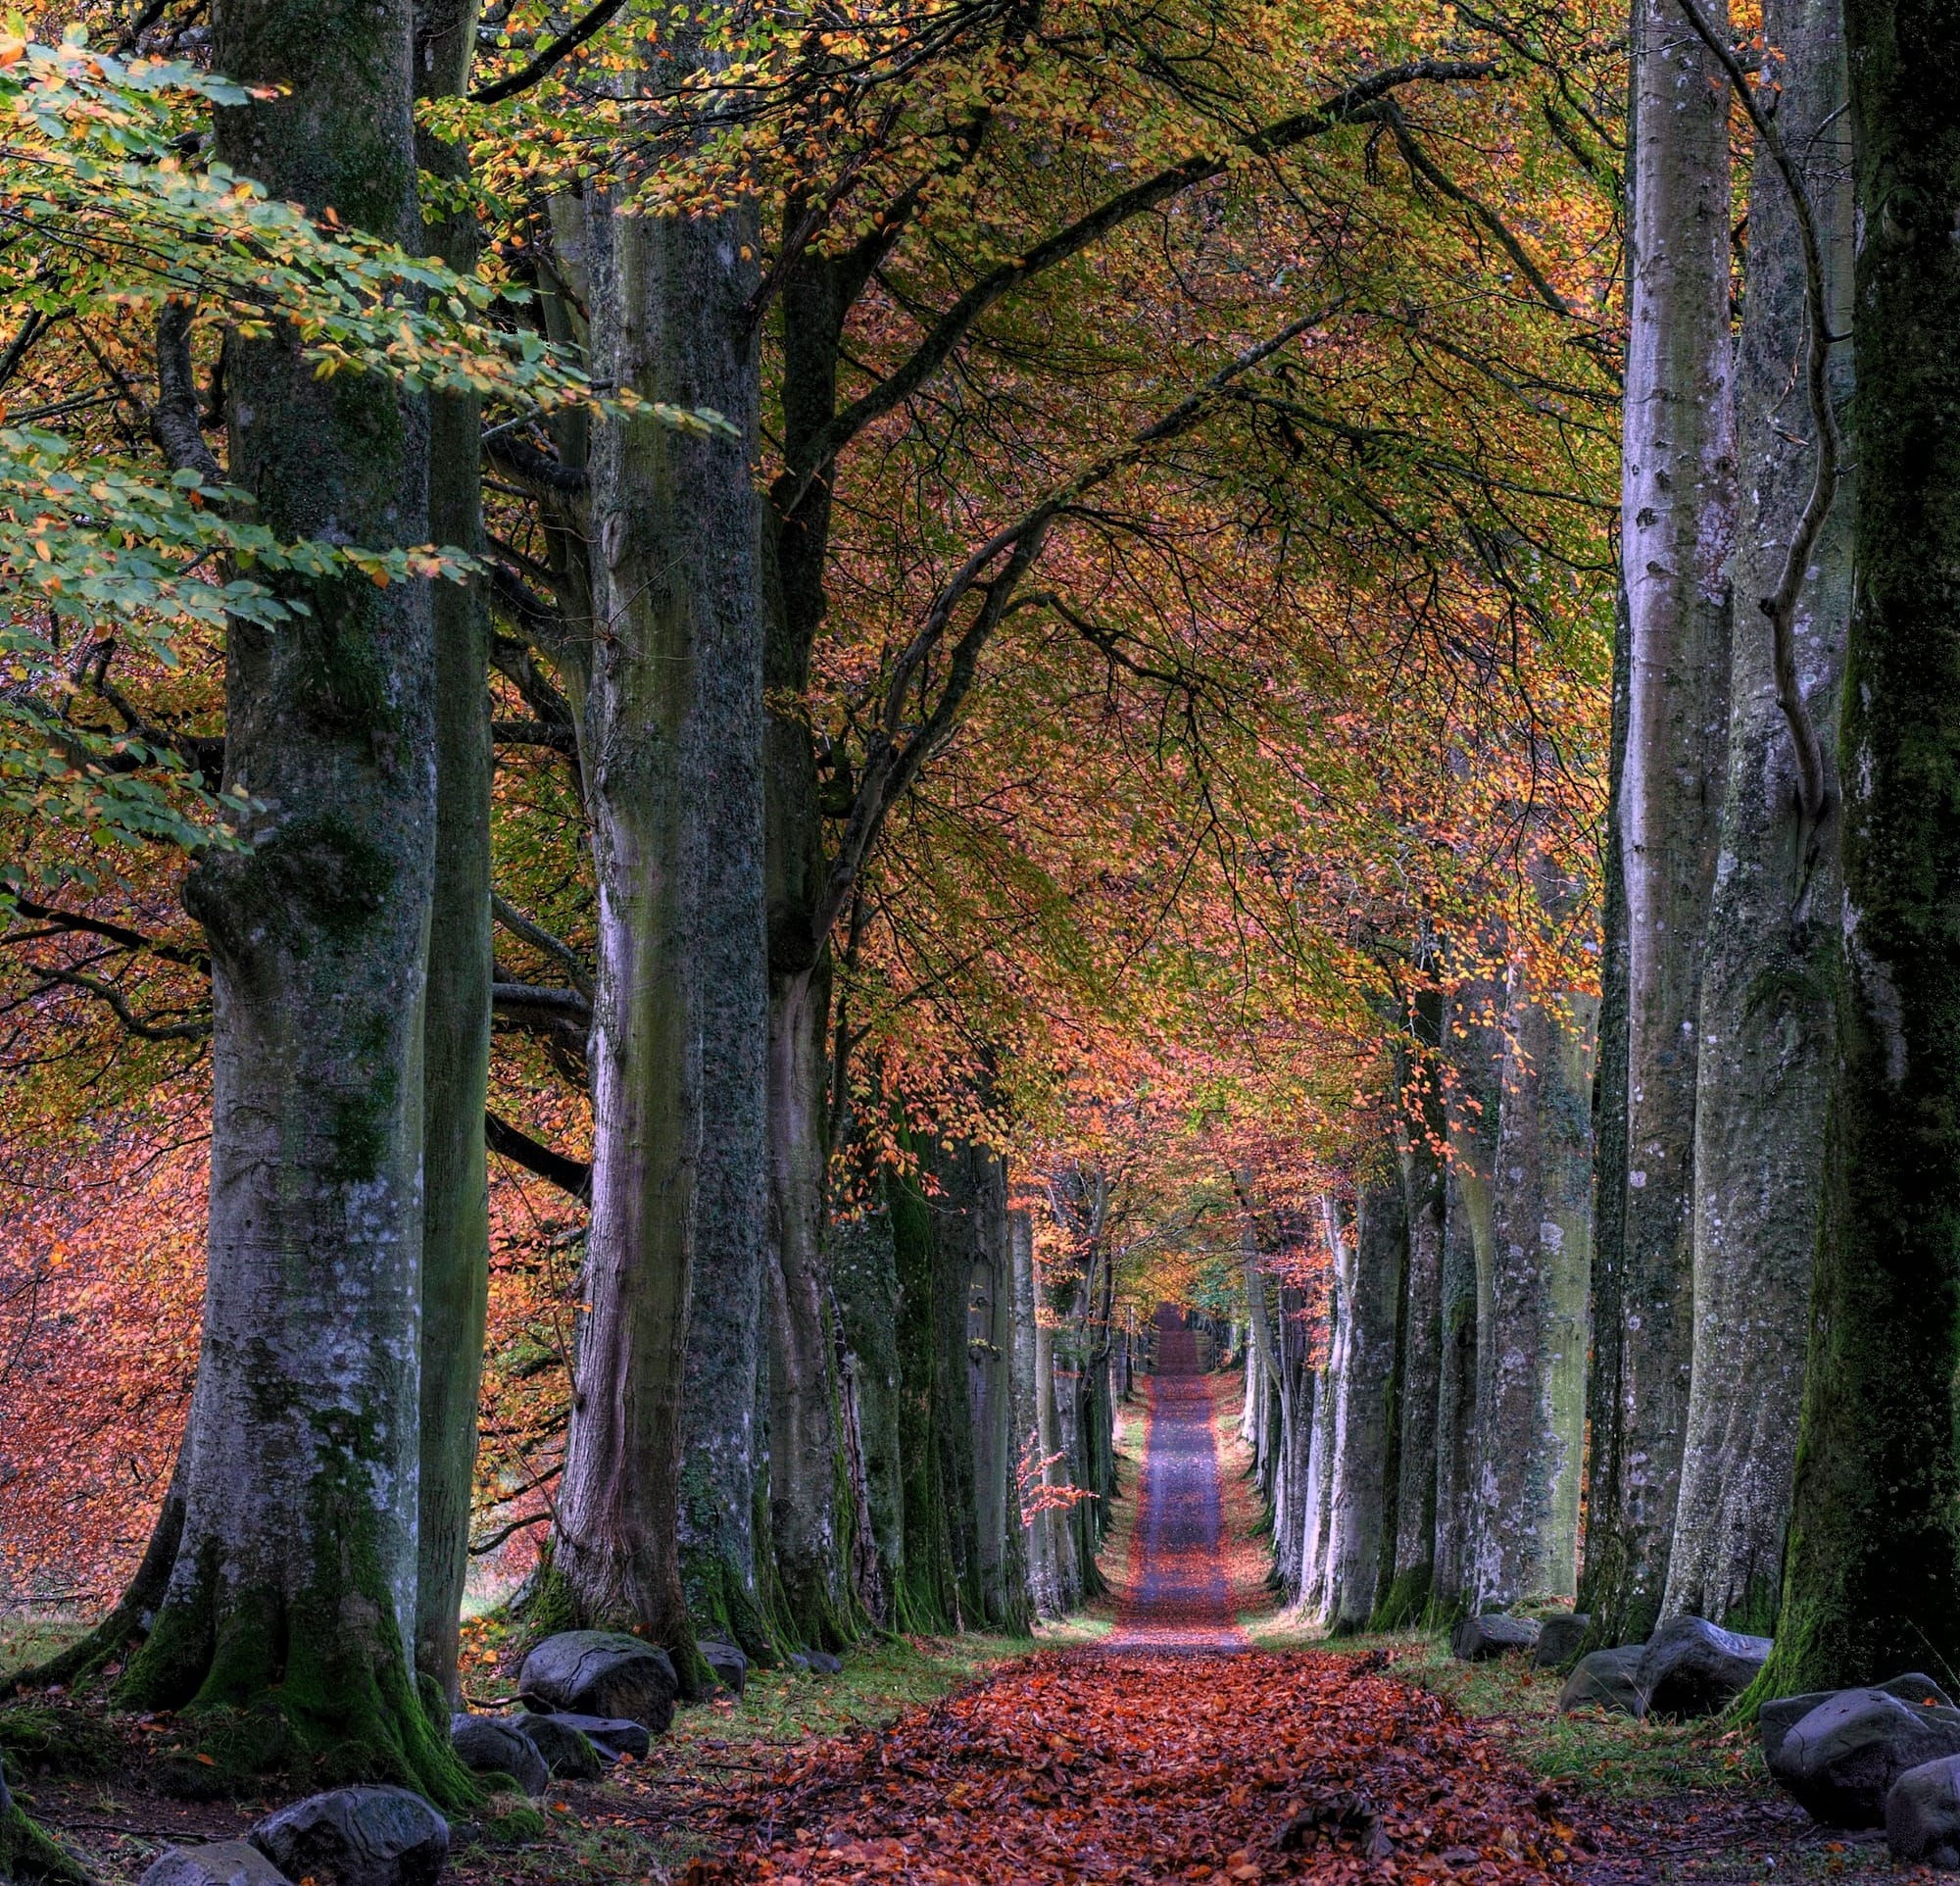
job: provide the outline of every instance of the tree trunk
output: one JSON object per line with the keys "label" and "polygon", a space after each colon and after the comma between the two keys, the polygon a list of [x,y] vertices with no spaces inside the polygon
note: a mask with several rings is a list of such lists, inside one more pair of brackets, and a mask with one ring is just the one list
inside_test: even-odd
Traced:
{"label": "tree trunk", "polygon": [[1022,1514],[1023,1498],[1034,1493],[1032,1467],[1041,1458],[1042,1408],[1039,1384],[1043,1351],[1038,1319],[1031,1214],[1018,1208],[1007,1213],[1008,1255],[1012,1295],[1013,1350],[1012,1362],[1013,1481],[1009,1496],[1012,1521],[1021,1525],[1026,1557],[1029,1597],[1035,1614],[1046,1619],[1060,1614],[1054,1548],[1048,1514],[1038,1510]]}
{"label": "tree trunk", "polygon": [[[1732,659],[1728,781],[1702,978],[1695,1131],[1693,1359],[1680,1490],[1664,1609],[1767,1631],[1775,1618],[1799,1413],[1825,1109],[1834,1041],[1832,995],[1838,953],[1837,821],[1826,822],[1814,867],[1805,863],[1792,740],[1776,696],[1770,626],[1753,605],[1773,592],[1814,477],[1814,430],[1801,368],[1809,336],[1799,226],[1784,182],[1765,154],[1752,171],[1747,287],[1737,375],[1740,456],[1747,497],[1738,561],[1738,620]],[[1765,21],[1766,43],[1782,53],[1777,120],[1788,149],[1800,156],[1824,249],[1833,330],[1850,330],[1850,126],[1841,114],[1844,90],[1839,0],[1773,0]],[[1794,629],[1800,686],[1826,746],[1834,742],[1851,581],[1849,490],[1842,490],[1814,552]],[[1851,353],[1839,348],[1835,366],[1847,393]]]}
{"label": "tree trunk", "polygon": [[829,1228],[832,1273],[849,1359],[851,1388],[858,1414],[868,1551],[857,1573],[858,1601],[875,1623],[888,1628],[895,1623],[894,1600],[904,1576],[904,1476],[902,1457],[902,1383],[898,1345],[900,1302],[892,1214],[882,1207]]}
{"label": "tree trunk", "polygon": [[[491,1033],[492,952],[490,825],[493,763],[489,689],[490,622],[483,581],[476,575],[464,582],[437,584],[432,593],[436,771],[436,837],[427,999],[424,1020],[423,1198],[418,1562],[416,1641],[416,1669],[457,1706],[460,1616],[468,1561],[488,1288],[488,1202],[484,1132]],[[434,542],[475,553],[481,550],[480,399],[454,393],[430,400],[429,533]],[[417,0],[414,21],[414,81],[416,98],[455,98],[466,89],[476,32],[477,0]],[[432,246],[453,269],[467,273],[476,267],[477,229],[472,210],[428,224]],[[418,131],[420,168],[447,179],[467,177],[466,154]]]}
{"label": "tree trunk", "polygon": [[1392,1442],[1390,1421],[1396,1333],[1407,1230],[1398,1179],[1385,1177],[1362,1184],[1353,1236],[1343,1244],[1346,1259],[1341,1295],[1347,1324],[1335,1417],[1328,1622],[1337,1635],[1365,1628],[1376,1603],[1386,1507],[1386,1473]]}
{"label": "tree trunk", "polygon": [[[1475,1611],[1503,1610],[1528,1600],[1575,1596],[1583,1468],[1589,1288],[1592,1265],[1592,1067],[1596,998],[1530,989],[1522,963],[1512,968],[1494,1191],[1493,1283],[1488,1319],[1480,1333],[1471,1600]],[[1562,912],[1572,901],[1570,893],[1558,886],[1546,909]]]}
{"label": "tree trunk", "polygon": [[967,1366],[974,1445],[980,1617],[992,1628],[1021,1631],[1027,1624],[1026,1569],[1014,1484],[1014,1449],[1011,1367],[1013,1334],[1010,1255],[1007,1247],[1006,1167],[997,1156],[975,1148],[973,1156],[979,1164],[973,1205],[974,1259]]}
{"label": "tree trunk", "polygon": [[[394,1777],[449,1802],[473,1791],[419,1703],[414,1684],[417,1514],[422,1126],[421,1032],[436,818],[430,595],[419,581],[378,587],[354,575],[293,587],[308,611],[271,630],[235,620],[227,637],[226,787],[248,788],[258,808],[242,816],[247,848],[207,854],[186,885],[186,906],[206,926],[214,958],[213,1137],[205,1329],[189,1422],[181,1538],[168,1591],[121,1691],[133,1706],[252,1711],[251,1727],[217,1747],[220,1766],[275,1767],[317,1754],[345,1773]],[[355,19],[273,0],[221,0],[215,18],[218,68],[281,94],[218,114],[218,156],[272,192],[397,241],[418,238],[407,0],[383,0]],[[279,535],[383,547],[422,542],[427,528],[426,412],[375,373],[318,379],[289,333],[230,344],[226,399],[232,480],[254,496],[258,521]]]}
{"label": "tree trunk", "polygon": [[[1659,1613],[1678,1484],[1690,1366],[1695,1042],[1701,947],[1716,854],[1728,691],[1730,606],[1726,562],[1734,535],[1736,481],[1730,353],[1729,93],[1725,74],[1681,19],[1674,0],[1637,0],[1632,306],[1624,412],[1623,536],[1631,661],[1628,742],[1621,790],[1628,946],[1628,1163],[1616,1382],[1615,1484],[1596,1486],[1588,1555],[1597,1563],[1594,1616],[1615,1642],[1645,1637]],[[1728,33],[1726,4],[1703,9],[1717,34]]]}
{"label": "tree trunk", "polygon": [[1352,1245],[1336,1201],[1323,1196],[1318,1206],[1332,1272],[1328,1301],[1328,1335],[1322,1365],[1314,1370],[1313,1411],[1308,1450],[1307,1490],[1301,1557],[1301,1604],[1312,1616],[1326,1619],[1333,1591],[1333,1516],[1340,1387],[1345,1373],[1349,1331]]}
{"label": "tree trunk", "polygon": [[[755,348],[744,306],[755,279],[752,219],[745,210],[695,220],[627,216],[596,198],[586,224],[594,377],[730,418],[740,438],[693,438],[642,418],[610,422],[594,433],[590,472],[595,637],[581,741],[599,898],[599,943],[591,1052],[594,1127],[591,1216],[555,1565],[580,1618],[636,1628],[672,1651],[686,1682],[697,1664],[677,1549],[682,1435],[681,1404],[690,1286],[702,1228],[730,1239],[734,1190],[761,1179],[752,1136],[759,1120],[761,904],[760,512],[750,471],[757,428]],[[722,1244],[711,1274],[741,1260]]]}
{"label": "tree trunk", "polygon": [[1843,796],[1843,953],[1805,1393],[1781,1620],[1762,1693],[1870,1681],[1903,1667],[1951,1667],[1960,1658],[1960,1437],[1954,1398],[1960,1340],[1960,439],[1952,421],[1960,405],[1960,252],[1952,238],[1960,193],[1960,20],[1954,8],[1848,0],[1844,24],[1857,154],[1853,428],[1860,480],[1853,537],[1858,585],[1849,620],[1839,768]]}

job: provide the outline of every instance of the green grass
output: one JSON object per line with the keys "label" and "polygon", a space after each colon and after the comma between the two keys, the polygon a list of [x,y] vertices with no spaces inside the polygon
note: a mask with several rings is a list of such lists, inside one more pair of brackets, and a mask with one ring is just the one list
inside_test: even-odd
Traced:
{"label": "green grass", "polygon": [[1518,1657],[1468,1664],[1452,1658],[1442,1635],[1398,1633],[1344,1640],[1341,1650],[1387,1649],[1393,1658],[1392,1675],[1441,1695],[1498,1741],[1526,1768],[1554,1782],[1619,1799],[1666,1796],[1689,1790],[1733,1790],[1761,1785],[1768,1780],[1753,1729],[1724,1729],[1719,1718],[1687,1722],[1642,1721],[1591,1709],[1564,1715],[1556,1710],[1563,1674],[1533,1670]]}
{"label": "green grass", "polygon": [[17,1614],[0,1614],[0,1675],[44,1662],[66,1648],[85,1634],[87,1626],[76,1619],[37,1617]]}

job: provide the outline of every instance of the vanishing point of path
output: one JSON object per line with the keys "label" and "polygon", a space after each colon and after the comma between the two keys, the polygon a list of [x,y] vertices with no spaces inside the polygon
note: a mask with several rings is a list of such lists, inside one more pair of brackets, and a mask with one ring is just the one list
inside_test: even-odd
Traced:
{"label": "vanishing point of path", "polygon": [[1151,1382],[1132,1572],[1112,1636],[1093,1648],[1043,1651],[878,1734],[823,1746],[747,1787],[725,1806],[733,1853],[690,1866],[689,1886],[709,1881],[975,1883],[1345,1880],[1530,1882],[1575,1880],[1557,1803],[1434,1696],[1384,1676],[1377,1659],[1315,1652],[1273,1654],[1250,1649],[1234,1615],[1210,1378],[1199,1373],[1194,1339],[1169,1315],[1159,1321],[1158,1370]]}

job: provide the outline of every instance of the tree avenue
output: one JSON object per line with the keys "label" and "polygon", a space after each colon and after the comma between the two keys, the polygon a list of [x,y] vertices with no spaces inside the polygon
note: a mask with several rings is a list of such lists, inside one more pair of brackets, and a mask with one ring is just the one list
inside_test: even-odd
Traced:
{"label": "tree avenue", "polygon": [[[1960,1663],[1954,969],[1953,405],[1960,18],[1951,6],[1835,0],[1444,7],[1427,0],[886,0],[775,8],[385,0],[352,15],[286,0],[87,0],[62,37],[0,34],[0,1879],[88,1873],[7,1791],[48,1713],[152,1737],[160,1786],[232,1802],[379,1781],[538,1837],[507,1787],[601,1764],[603,1735],[899,1639],[1024,1638],[1091,1606],[1145,1642],[1166,1579],[1229,1649],[1228,1571],[1194,1571],[1241,1496],[1211,1486],[1204,1435],[1239,1462],[1288,1629],[1441,1635],[1466,1658],[1536,1643],[1574,1707],[1762,1717],[1771,1773],[1808,1808],[1937,1858],[1893,1792],[1853,1806],[1774,1703]],[[1391,1852],[1348,1807],[1297,1826],[1273,1851]]]}

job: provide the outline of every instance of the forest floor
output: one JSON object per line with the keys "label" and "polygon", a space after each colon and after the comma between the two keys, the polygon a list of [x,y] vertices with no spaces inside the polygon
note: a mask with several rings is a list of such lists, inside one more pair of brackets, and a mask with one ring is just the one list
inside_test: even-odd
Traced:
{"label": "forest floor", "polygon": [[[1231,1376],[1200,1374],[1182,1337],[1125,1415],[1117,1446],[1124,1483],[1102,1563],[1109,1588],[1077,1616],[1026,1639],[897,1640],[852,1654],[840,1678],[757,1670],[745,1695],[683,1711],[644,1762],[623,1764],[598,1784],[553,1784],[544,1834],[501,1840],[493,1823],[460,1832],[450,1876],[461,1886],[874,1882],[1006,1886],[1006,1882],[1349,1880],[1617,1886],[1932,1879],[1891,1864],[1881,1842],[1819,1830],[1768,1784],[1752,1734],[1555,1712],[1558,1679],[1507,1665],[1463,1666],[1422,1634],[1319,1643],[1274,1605]],[[117,1886],[135,1880],[165,1842],[234,1837],[276,1802],[186,1803],[158,1791],[140,1750],[164,1724],[118,1721],[124,1754],[108,1773],[25,1778],[30,1810]],[[479,1707],[495,1703],[507,1668],[495,1624],[473,1625],[465,1685]]]}

